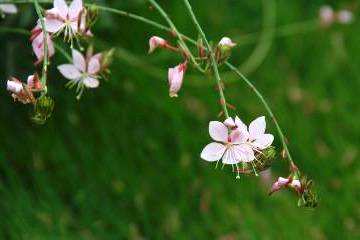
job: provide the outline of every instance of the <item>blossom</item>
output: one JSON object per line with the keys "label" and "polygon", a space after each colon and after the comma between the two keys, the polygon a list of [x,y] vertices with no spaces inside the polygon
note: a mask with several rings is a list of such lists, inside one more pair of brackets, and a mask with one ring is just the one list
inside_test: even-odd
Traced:
{"label": "blossom", "polygon": [[347,10],[340,10],[337,15],[337,19],[339,23],[344,24],[348,24],[352,23],[354,16],[353,18],[353,13],[351,11]]}
{"label": "blossom", "polygon": [[[37,64],[43,61],[44,55],[44,33],[41,28],[39,22],[38,25],[31,31],[31,35],[30,40],[32,43],[32,45],[33,51],[37,58],[38,59],[36,63]],[[48,57],[52,57],[54,55],[55,51],[53,42],[50,35],[48,33],[47,36],[47,41],[48,53]]]}
{"label": "blossom", "polygon": [[209,124],[209,133],[211,137],[215,142],[210,143],[205,147],[201,153],[201,158],[209,162],[218,161],[221,159],[223,164],[237,164],[240,162],[252,162],[255,158],[254,153],[251,147],[247,142],[248,138],[247,133],[241,130],[229,131],[229,129],[224,123],[216,121],[211,121]]}
{"label": "blossom", "polygon": [[331,6],[325,5],[321,7],[319,11],[319,17],[322,25],[327,26],[331,25],[334,21],[335,19],[335,15],[334,11]]}
{"label": "blossom", "polygon": [[16,14],[17,12],[17,7],[13,4],[0,4],[0,12],[8,14]]}
{"label": "blossom", "polygon": [[232,48],[236,46],[236,43],[232,42],[232,40],[231,39],[227,37],[223,37],[220,41],[218,45],[222,48]]}
{"label": "blossom", "polygon": [[80,97],[84,87],[91,88],[97,88],[99,85],[99,73],[101,70],[101,62],[102,54],[100,53],[94,55],[90,55],[85,58],[79,51],[73,49],[72,52],[73,64],[65,64],[58,66],[58,69],[62,75],[66,78],[70,80],[69,85],[72,86],[78,84],[80,93],[78,96],[78,99]]}
{"label": "blossom", "polygon": [[283,178],[284,177],[279,177],[277,180],[272,186],[269,194],[271,194],[285,187],[289,187],[294,189],[299,192],[301,189],[301,184],[300,180],[296,179],[293,179],[293,177]]}
{"label": "blossom", "polygon": [[23,103],[23,104],[34,103],[35,103],[35,99],[31,90],[27,85],[22,83],[21,81],[16,78],[12,77],[11,80],[7,80],[7,90],[11,92],[11,95],[15,101],[17,100]]}
{"label": "blossom", "polygon": [[168,72],[169,92],[170,97],[175,97],[179,96],[177,94],[181,88],[183,81],[184,74],[187,68],[187,62],[183,62],[185,63],[180,64],[173,68],[169,68]]}
{"label": "blossom", "polygon": [[51,9],[46,11],[45,23],[45,27],[48,32],[53,33],[59,33],[64,32],[64,36],[70,40],[79,33],[79,25],[82,25],[84,20],[81,15],[83,11],[83,0],[73,0],[68,7],[66,0],[54,0],[54,7]]}
{"label": "blossom", "polygon": [[167,45],[167,41],[160,37],[156,36],[152,36],[149,41],[149,50],[148,52],[149,54],[155,51],[157,49],[155,48],[161,47],[165,47]]}

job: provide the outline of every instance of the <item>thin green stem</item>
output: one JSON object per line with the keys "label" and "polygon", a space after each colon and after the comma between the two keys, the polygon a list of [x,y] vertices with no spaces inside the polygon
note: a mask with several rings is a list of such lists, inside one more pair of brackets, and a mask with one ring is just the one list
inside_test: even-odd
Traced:
{"label": "thin green stem", "polygon": [[193,22],[202,38],[205,44],[210,56],[212,66],[215,76],[220,96],[221,105],[222,105],[224,113],[227,119],[228,117],[229,119],[229,114],[227,108],[226,99],[224,93],[218,68],[216,58],[215,59],[215,54],[207,39],[205,34],[200,25],[196,17],[188,0],[184,0],[184,2],[188,10]]}
{"label": "thin green stem", "polygon": [[189,57],[191,61],[200,72],[204,73],[205,71],[199,65],[195,58],[192,54],[183,38],[183,36],[177,29],[175,25],[164,10],[162,8],[155,0],[148,0],[157,10],[160,13],[170,26],[171,32],[175,33],[179,41],[181,46],[186,51],[185,55]]}
{"label": "thin green stem", "polygon": [[271,109],[269,105],[263,96],[251,82],[247,77],[242,74],[237,68],[228,62],[225,62],[226,66],[235,73],[247,84],[260,100],[264,106],[269,115],[273,121],[275,125],[281,141],[284,149],[288,158],[290,164],[293,164],[293,160],[289,151],[286,141],[286,139],[280,126]]}
{"label": "thin green stem", "polygon": [[39,0],[35,0],[34,3],[35,8],[38,16],[40,20],[41,27],[43,32],[44,39],[44,43],[43,64],[42,70],[41,83],[44,89],[43,95],[44,93],[44,96],[47,92],[47,72],[49,63],[48,54],[48,34],[46,30],[45,24],[44,17],[42,13],[42,9],[38,1]]}

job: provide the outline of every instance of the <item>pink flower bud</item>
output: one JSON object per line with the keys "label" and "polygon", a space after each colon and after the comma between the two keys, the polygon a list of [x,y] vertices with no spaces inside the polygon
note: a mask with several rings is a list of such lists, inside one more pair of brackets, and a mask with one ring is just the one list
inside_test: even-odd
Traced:
{"label": "pink flower bud", "polygon": [[28,87],[32,90],[41,90],[42,88],[42,86],[37,74],[32,75],[28,76],[27,83]]}
{"label": "pink flower bud", "polygon": [[353,22],[353,13],[351,11],[347,10],[342,10],[338,12],[337,17],[339,23],[344,24],[349,24]]}
{"label": "pink flower bud", "polygon": [[335,15],[333,10],[330,6],[324,5],[326,6],[322,6],[319,11],[319,17],[322,25],[327,26],[331,25],[334,21],[335,19]]}
{"label": "pink flower bud", "polygon": [[8,80],[7,83],[7,90],[12,92],[15,93],[19,93],[23,90],[23,86],[21,82],[20,81]]}
{"label": "pink flower bud", "polygon": [[162,38],[155,36],[154,36],[150,38],[149,43],[149,52],[148,52],[149,54],[155,51],[156,48],[161,47],[165,47],[167,45],[167,41]]}
{"label": "pink flower bud", "polygon": [[183,81],[184,74],[186,70],[187,66],[187,62],[185,62],[173,68],[169,68],[168,73],[169,89],[169,93],[170,97],[175,97],[179,96],[177,94],[178,92],[181,88]]}
{"label": "pink flower bud", "polygon": [[236,46],[236,43],[232,42],[232,40],[231,39],[227,37],[224,37],[220,40],[219,45],[222,48],[232,48]]}

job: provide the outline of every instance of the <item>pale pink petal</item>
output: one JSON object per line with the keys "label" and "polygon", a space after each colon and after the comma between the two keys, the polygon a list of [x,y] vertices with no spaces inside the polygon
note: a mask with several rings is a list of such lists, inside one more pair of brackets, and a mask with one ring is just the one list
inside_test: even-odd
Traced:
{"label": "pale pink petal", "polygon": [[245,162],[245,163],[253,161],[255,159],[254,152],[250,146],[245,144],[240,144],[242,145],[236,145],[233,147],[236,155],[237,160],[241,162]]}
{"label": "pale pink petal", "polygon": [[230,139],[232,143],[237,143],[235,144],[244,143],[248,140],[249,136],[249,133],[246,131],[241,131],[241,130],[237,128],[237,129],[231,131],[230,135]]}
{"label": "pale pink petal", "polygon": [[241,120],[237,115],[235,118],[235,124],[240,131],[248,132],[248,128],[247,127]]}
{"label": "pale pink petal", "polygon": [[88,68],[87,71],[88,73],[93,75],[98,73],[100,70],[100,63],[98,59],[93,57],[91,58],[90,59],[90,60],[88,64]]}
{"label": "pale pink petal", "polygon": [[20,93],[23,89],[23,84],[21,82],[13,81],[8,80],[7,83],[7,90],[12,92],[15,93]]}
{"label": "pale pink petal", "polygon": [[301,187],[301,183],[298,179],[294,179],[290,184],[290,186],[296,189],[300,189]]}
{"label": "pale pink petal", "polygon": [[64,22],[61,21],[57,19],[51,18],[46,18],[45,21],[45,27],[47,32],[54,33],[60,31],[64,26]]}
{"label": "pale pink petal", "polygon": [[58,9],[54,7],[55,8],[52,8],[48,10],[46,10],[46,18],[53,18],[58,17],[60,16],[61,18],[60,13]]}
{"label": "pale pink petal", "polygon": [[0,11],[1,11],[8,14],[13,14],[17,13],[17,7],[13,4],[0,4]]}
{"label": "pale pink petal", "polygon": [[70,64],[66,64],[58,66],[58,69],[63,76],[68,79],[72,80],[76,80],[80,78],[81,76],[81,74],[79,70],[74,65]]}
{"label": "pale pink petal", "polygon": [[96,88],[99,86],[99,82],[98,79],[90,77],[86,77],[83,81],[84,85],[89,88]]}
{"label": "pale pink petal", "polygon": [[264,134],[262,135],[261,135],[253,142],[252,143],[253,146],[261,150],[268,148],[272,143],[274,139],[274,136],[271,134]]}
{"label": "pale pink petal", "polygon": [[220,160],[224,153],[226,149],[226,147],[222,144],[213,142],[213,143],[208,144],[202,151],[201,154],[201,158],[207,161],[213,162],[211,161],[216,161]]}
{"label": "pale pink petal", "polygon": [[211,121],[209,124],[209,133],[212,139],[213,139],[216,141],[227,143],[228,141],[228,129],[223,123],[216,121]]}
{"label": "pale pink petal", "polygon": [[239,163],[239,158],[238,160],[235,152],[232,146],[231,148],[230,148],[228,148],[225,152],[222,159],[222,163],[224,164],[228,164],[230,165]]}
{"label": "pale pink petal", "polygon": [[265,133],[266,126],[265,117],[263,116],[261,116],[250,123],[249,128],[250,140],[254,140]]}
{"label": "pale pink petal", "polygon": [[64,19],[66,19],[69,12],[69,10],[68,6],[65,1],[66,0],[54,0],[54,8],[56,8],[57,9],[60,16]]}
{"label": "pale pink petal", "polygon": [[83,10],[83,4],[82,0],[73,0],[71,4],[70,3],[69,12],[69,16],[71,20],[78,19],[79,16],[81,11]]}
{"label": "pale pink petal", "polygon": [[236,127],[235,121],[234,121],[232,117],[228,117],[230,118],[227,118],[224,122],[225,125],[232,128],[235,127]]}
{"label": "pale pink petal", "polygon": [[278,191],[282,188],[286,186],[290,183],[290,180],[287,178],[279,177],[277,181],[273,183],[272,188],[271,186],[270,194],[274,193],[274,192]]}
{"label": "pale pink petal", "polygon": [[93,55],[90,60],[91,61],[93,59],[97,59],[100,63],[102,58],[102,53],[98,53],[98,54]]}
{"label": "pale pink petal", "polygon": [[167,43],[167,41],[162,38],[155,36],[154,36],[150,38],[149,43],[149,54],[153,52],[156,48],[160,47],[164,47]]}
{"label": "pale pink petal", "polygon": [[177,94],[180,90],[182,86],[184,74],[186,70],[187,66],[187,62],[180,64],[173,68],[169,68],[168,72],[169,92],[170,97],[177,97]]}
{"label": "pale pink petal", "polygon": [[82,72],[86,72],[86,64],[84,56],[78,51],[75,49],[73,49],[72,52],[73,63],[76,67],[76,68]]}

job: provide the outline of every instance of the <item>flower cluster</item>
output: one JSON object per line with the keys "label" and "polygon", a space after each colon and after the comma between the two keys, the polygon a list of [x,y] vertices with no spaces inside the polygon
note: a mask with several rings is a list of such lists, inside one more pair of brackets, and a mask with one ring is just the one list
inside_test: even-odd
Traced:
{"label": "flower cluster", "polygon": [[320,8],[319,12],[319,16],[320,22],[322,26],[327,27],[333,24],[334,23],[344,24],[344,25],[353,23],[354,18],[353,13],[350,11],[345,9],[335,12],[331,6],[325,5]]}
{"label": "flower cluster", "polygon": [[[54,106],[53,100],[47,96],[47,71],[49,63],[49,59],[54,56],[56,43],[54,41],[56,37],[63,35],[63,41],[70,44],[72,55],[72,63],[58,66],[58,69],[65,78],[70,80],[67,86],[72,87],[76,86],[78,99],[80,98],[85,88],[95,88],[99,86],[99,80],[108,72],[108,67],[111,61],[113,50],[107,51],[101,53],[93,54],[93,47],[89,46],[85,56],[80,51],[75,49],[73,44],[75,39],[81,49],[80,41],[89,37],[93,36],[90,27],[95,21],[92,12],[85,7],[82,0],[74,0],[68,5],[65,0],[54,0],[53,4],[53,8],[43,11],[44,15],[40,15],[41,9],[37,11],[39,15],[36,25],[31,32],[30,40],[36,59],[35,65],[42,63],[43,67],[42,75],[40,76],[36,73],[28,77],[27,83],[22,82],[16,78],[10,77],[7,83],[7,88],[11,93],[12,97],[24,104],[33,104],[35,110],[33,119],[42,123],[49,117]],[[16,7],[11,4],[0,4],[0,11],[6,13],[13,13],[17,11]],[[65,50],[61,49],[63,55]]]}
{"label": "flower cluster", "polygon": [[[252,164],[256,159],[256,155],[261,155],[264,150],[270,147],[274,139],[273,134],[265,134],[266,126],[266,122],[264,116],[258,118],[251,122],[248,128],[236,115],[235,119],[231,118],[226,119],[224,122],[213,121],[209,123],[209,133],[211,137],[215,142],[208,144],[203,150],[201,154],[201,158],[209,162],[220,161],[225,165],[235,165],[237,168],[238,178],[241,171],[238,165],[240,163],[244,164],[244,168],[248,164]],[[256,171],[255,167],[253,171]]]}

